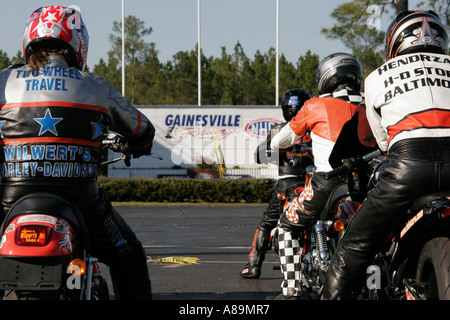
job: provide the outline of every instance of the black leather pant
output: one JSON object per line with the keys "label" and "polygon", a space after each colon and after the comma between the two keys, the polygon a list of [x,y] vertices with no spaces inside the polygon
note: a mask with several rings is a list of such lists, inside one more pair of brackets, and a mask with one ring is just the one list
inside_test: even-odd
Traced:
{"label": "black leather pant", "polygon": [[389,156],[382,165],[383,169],[376,187],[368,193],[367,197],[351,222],[344,236],[339,242],[336,252],[328,269],[327,278],[322,294],[322,299],[326,300],[337,299],[347,299],[352,297],[352,292],[358,292],[365,283],[366,270],[372,261],[374,255],[387,245],[396,230],[404,224],[408,218],[406,212],[413,201],[422,195],[434,192],[450,190],[450,161],[429,161],[423,160],[427,155],[420,159],[398,155]]}
{"label": "black leather pant", "polygon": [[271,195],[267,206],[259,223],[259,229],[263,230],[270,234],[271,230],[276,227],[280,214],[280,201],[277,197],[277,194],[285,190],[281,191],[279,180],[277,180],[274,185],[271,191]]}
{"label": "black leather pant", "polygon": [[116,295],[116,299],[129,300],[151,300],[151,284],[146,261],[146,255],[140,242],[129,226],[98,189],[96,181],[80,184],[69,184],[71,185],[41,182],[37,183],[8,183],[2,186],[3,190],[2,204],[5,214],[9,211],[10,207],[21,197],[34,192],[51,192],[70,200],[79,207],[84,217],[87,227],[90,240],[90,253],[98,258],[100,262],[104,263],[109,266]]}

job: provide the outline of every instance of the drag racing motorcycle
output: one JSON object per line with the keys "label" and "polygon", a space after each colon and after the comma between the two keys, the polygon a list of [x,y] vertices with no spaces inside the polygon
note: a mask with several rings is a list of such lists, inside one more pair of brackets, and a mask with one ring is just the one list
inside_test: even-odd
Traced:
{"label": "drag racing motorcycle", "polygon": [[[3,300],[109,300],[109,296],[107,284],[99,269],[98,259],[89,254],[89,238],[84,220],[78,208],[67,200],[55,194],[41,192],[27,195],[16,202],[7,215],[1,227],[0,256],[0,288],[4,293]],[[104,148],[109,148],[118,152],[124,145],[124,139],[119,136],[109,136],[103,142]],[[123,154],[120,158],[109,160],[100,165],[104,165],[124,159],[129,166],[130,154]]]}
{"label": "drag racing motorcycle", "polygon": [[[373,164],[373,160],[379,153],[377,152],[373,154],[371,153],[360,159],[360,168],[353,174],[349,175],[349,181],[344,182],[336,187],[331,194],[316,223],[311,227],[306,229],[299,240],[302,246],[301,273],[302,289],[310,294],[311,299],[319,299],[328,268],[336,248],[339,240],[342,236],[346,226],[359,207],[363,199],[361,195],[364,183],[368,183]],[[315,166],[310,166],[306,168],[306,182],[290,188],[286,190],[285,194],[280,194],[279,198],[286,202],[283,204],[284,210],[288,207],[290,202],[300,194],[315,172]],[[335,174],[347,174],[344,169],[336,169]],[[277,251],[276,245],[277,241],[274,239],[272,243],[275,251]],[[276,231],[272,236],[276,238]]]}
{"label": "drag racing motorcycle", "polygon": [[[441,192],[424,195],[415,200],[407,211],[407,218],[404,225],[396,231],[391,241],[374,258],[372,264],[367,269],[367,280],[361,291],[359,298],[373,300],[450,300],[450,192]],[[344,164],[329,173],[329,176],[346,172],[354,172],[364,161],[353,158],[344,160]],[[368,190],[376,186],[381,169],[381,162],[379,160],[369,181]]]}

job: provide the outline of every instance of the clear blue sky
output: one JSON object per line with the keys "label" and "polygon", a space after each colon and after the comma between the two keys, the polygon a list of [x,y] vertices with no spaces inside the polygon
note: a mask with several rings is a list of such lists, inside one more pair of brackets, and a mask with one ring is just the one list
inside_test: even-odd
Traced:
{"label": "clear blue sky", "polygon": [[[220,57],[222,45],[230,54],[238,41],[242,44],[245,54],[252,59],[257,49],[264,53],[276,45],[276,0],[201,0],[201,44],[203,52],[206,56]],[[9,57],[15,56],[18,50],[22,50],[22,38],[25,22],[34,10],[43,5],[78,5],[90,36],[88,59],[87,63],[91,68],[102,58],[106,59],[111,45],[108,39],[114,21],[121,21],[121,0],[68,0],[70,1],[9,0],[7,5],[0,10],[1,36],[2,43],[0,49],[7,53]],[[350,0],[279,0],[280,17],[279,32],[279,51],[290,61],[295,63],[300,55],[304,55],[307,50],[317,53],[321,59],[330,53],[338,51],[348,51],[339,40],[328,40],[319,31],[324,27],[330,27],[334,24],[329,14],[339,5]],[[197,0],[125,0],[125,15],[133,15],[145,22],[145,27],[153,27],[153,33],[145,38],[145,42],[154,42],[159,53],[159,58],[163,62],[171,59],[176,52],[194,50],[197,42]],[[386,30],[390,17],[382,20],[381,29]],[[409,0],[409,8],[414,9],[419,0]]]}

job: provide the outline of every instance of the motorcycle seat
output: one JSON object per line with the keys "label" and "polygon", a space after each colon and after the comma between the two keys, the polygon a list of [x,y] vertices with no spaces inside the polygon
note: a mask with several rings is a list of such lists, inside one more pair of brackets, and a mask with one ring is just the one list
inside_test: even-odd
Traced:
{"label": "motorcycle seat", "polygon": [[437,192],[428,194],[421,196],[414,201],[411,205],[407,212],[408,214],[412,214],[416,212],[421,208],[425,207],[426,205],[434,202],[441,199],[445,199],[449,201],[450,201],[450,191],[439,191],[441,192]]}

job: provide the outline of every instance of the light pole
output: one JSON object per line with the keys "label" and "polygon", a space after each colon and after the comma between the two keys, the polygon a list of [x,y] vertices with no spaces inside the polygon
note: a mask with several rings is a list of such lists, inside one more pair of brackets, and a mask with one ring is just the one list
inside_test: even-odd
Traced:
{"label": "light pole", "polygon": [[124,0],[122,0],[122,96],[125,97],[125,32],[124,28],[125,24],[124,20],[125,16],[124,11],[125,7]]}
{"label": "light pole", "polygon": [[197,5],[198,25],[198,73],[198,106],[201,106],[201,40],[200,15],[200,0],[197,0]]}
{"label": "light pole", "polygon": [[275,106],[278,106],[279,96],[279,0],[276,0],[276,89],[275,102]]}

